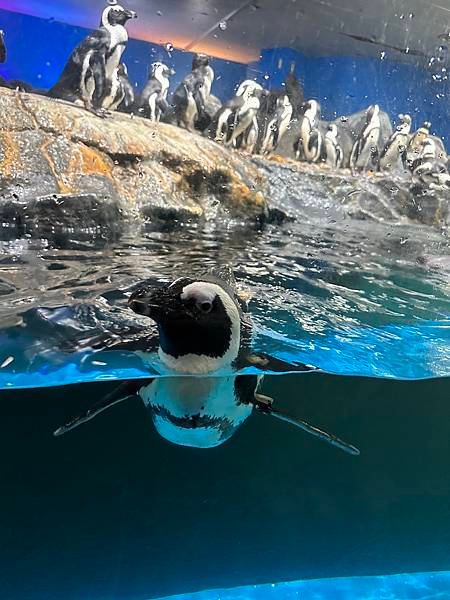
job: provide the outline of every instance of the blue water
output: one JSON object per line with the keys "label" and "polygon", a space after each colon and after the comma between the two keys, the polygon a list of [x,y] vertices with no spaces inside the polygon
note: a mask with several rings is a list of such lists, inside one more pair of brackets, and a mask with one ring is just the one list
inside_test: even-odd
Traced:
{"label": "blue water", "polygon": [[292,600],[297,599],[308,600],[443,600],[450,598],[450,570],[441,572],[405,574],[369,577],[351,577],[287,582],[253,586],[244,586],[231,589],[224,589],[210,590],[197,593],[182,594],[158,599],[159,600]]}

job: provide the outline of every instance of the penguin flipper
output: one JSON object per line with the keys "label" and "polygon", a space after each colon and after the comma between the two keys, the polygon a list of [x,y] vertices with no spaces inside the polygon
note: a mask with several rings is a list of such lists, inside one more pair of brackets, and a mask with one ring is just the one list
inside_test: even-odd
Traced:
{"label": "penguin flipper", "polygon": [[61,436],[96,417],[97,415],[113,406],[125,400],[130,396],[137,394],[140,388],[151,383],[152,379],[147,380],[137,380],[126,382],[117,387],[112,393],[108,394],[84,413],[73,418],[69,422],[58,428],[52,433],[56,437]]}
{"label": "penguin flipper", "polygon": [[308,372],[321,371],[317,366],[309,365],[299,362],[288,362],[260,352],[256,353],[252,352],[239,357],[238,358],[235,364],[236,368],[241,369],[248,367],[257,367],[263,371],[279,373],[304,372]]}
{"label": "penguin flipper", "polygon": [[324,431],[316,427],[297,417],[290,415],[283,411],[273,408],[273,399],[258,393],[255,393],[253,405],[259,410],[265,414],[271,415],[279,420],[289,423],[301,429],[307,433],[345,452],[354,456],[360,455],[359,449],[352,445],[342,440],[333,434]]}

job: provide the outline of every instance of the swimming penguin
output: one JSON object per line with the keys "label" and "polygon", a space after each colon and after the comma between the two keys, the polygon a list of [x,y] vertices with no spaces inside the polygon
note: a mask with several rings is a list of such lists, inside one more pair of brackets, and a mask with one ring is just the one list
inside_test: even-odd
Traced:
{"label": "swimming penguin", "polygon": [[174,107],[175,124],[192,132],[194,131],[198,122],[204,118],[214,78],[214,72],[209,63],[209,57],[204,54],[196,54],[193,60],[191,73],[189,73],[175,91],[172,98],[172,103]]}
{"label": "swimming penguin", "polygon": [[381,132],[380,111],[380,107],[376,104],[369,107],[366,112],[365,124],[359,135],[354,143],[350,157],[350,168],[353,170],[363,170],[375,168],[375,162],[377,158],[379,141]]}
{"label": "swimming penguin", "polygon": [[276,105],[274,114],[268,121],[264,138],[261,148],[261,154],[268,154],[274,151],[285,134],[290,123],[293,113],[293,107],[287,94],[279,96],[276,100]]}
{"label": "swimming penguin", "polygon": [[[161,287],[150,289],[145,286],[134,291],[129,298],[128,305],[135,313],[156,321],[159,334],[159,357],[168,374],[154,379],[127,382],[87,411],[56,430],[54,435],[59,436],[92,419],[100,413],[133,394],[138,394],[149,409],[158,432],[165,438],[176,444],[205,448],[216,446],[227,440],[252,412],[253,407],[297,426],[311,434],[351,454],[360,454],[356,448],[300,420],[274,408],[272,399],[259,393],[262,375],[233,375],[233,369],[252,365],[271,370],[280,370],[281,361],[265,355],[252,353],[250,346],[252,327],[247,310],[247,301],[238,290],[231,270],[222,269],[201,277],[182,277]],[[298,364],[295,371],[312,371],[314,367]],[[146,354],[140,353],[144,361]]]}
{"label": "swimming penguin", "polygon": [[326,164],[333,168],[341,168],[343,164],[343,151],[338,141],[338,129],[336,124],[331,124],[328,126],[328,130],[325,136],[325,140]]}
{"label": "swimming penguin", "polygon": [[392,136],[389,139],[380,156],[379,163],[380,170],[393,170],[400,166],[403,167],[406,161],[406,152],[410,136],[411,124],[412,121],[410,115],[406,114],[400,114],[399,116],[400,122]]}
{"label": "swimming penguin", "polygon": [[300,128],[300,136],[297,143],[296,156],[298,160],[303,159],[309,162],[316,162],[320,159],[324,152],[323,143],[323,138],[322,134],[319,130],[318,126],[320,119],[320,104],[314,100],[309,100],[306,104]]}
{"label": "swimming penguin", "polygon": [[159,121],[161,117],[169,112],[170,107],[167,101],[167,96],[170,83],[170,77],[174,75],[175,71],[161,62],[154,62],[151,67],[151,75],[142,93],[138,103],[138,110],[139,114],[153,121]]}
{"label": "swimming penguin", "polygon": [[124,8],[118,4],[112,4],[105,8],[102,14],[101,25],[98,29],[90,33],[73,51],[57,83],[49,91],[47,95],[84,105],[86,109],[103,116],[105,107],[110,107],[115,99],[120,85],[118,75],[118,69],[122,55],[128,40],[128,35],[125,26],[128,20],[137,17],[135,12]]}

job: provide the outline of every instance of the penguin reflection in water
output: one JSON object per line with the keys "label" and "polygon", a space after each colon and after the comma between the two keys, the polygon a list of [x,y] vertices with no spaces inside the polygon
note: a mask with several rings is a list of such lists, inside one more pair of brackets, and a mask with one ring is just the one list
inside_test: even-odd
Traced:
{"label": "penguin reflection in water", "polygon": [[134,11],[128,10],[112,1],[104,10],[102,14],[101,25],[98,29],[91,32],[73,51],[57,83],[49,91],[47,95],[83,105],[87,109],[101,116],[105,115],[105,108],[109,108],[114,102],[120,85],[118,71],[122,55],[128,40],[128,35],[125,25],[127,21],[137,16]]}
{"label": "penguin reflection in water", "polygon": [[[57,437],[92,419],[105,410],[132,395],[138,394],[149,409],[155,426],[161,436],[175,444],[204,448],[217,446],[228,440],[250,415],[253,408],[287,422],[353,455],[360,454],[357,449],[332,435],[274,408],[272,399],[259,393],[262,375],[229,375],[231,366],[238,369],[254,365],[268,371],[315,371],[314,367],[302,364],[292,365],[265,355],[252,353],[250,347],[252,327],[247,310],[246,301],[238,290],[231,269],[222,269],[198,278],[183,277],[156,289],[142,288],[135,291],[128,300],[128,306],[136,313],[157,322],[159,337],[159,358],[174,375],[155,378],[151,380],[137,380],[124,383],[86,412],[55,431]],[[135,336],[133,341],[121,339],[116,347],[135,349],[145,361],[146,339],[141,345]]]}

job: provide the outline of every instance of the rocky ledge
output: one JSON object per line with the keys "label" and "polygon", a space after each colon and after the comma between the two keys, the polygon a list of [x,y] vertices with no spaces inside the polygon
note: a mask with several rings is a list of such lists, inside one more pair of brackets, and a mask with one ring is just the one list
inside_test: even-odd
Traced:
{"label": "rocky ledge", "polygon": [[88,228],[142,219],[157,221],[192,218],[216,218],[258,220],[267,216],[267,187],[265,179],[248,159],[213,142],[170,125],[160,124],[118,113],[103,119],[71,104],[35,95],[0,89],[0,219],[5,227],[41,236],[56,228]]}
{"label": "rocky ledge", "polygon": [[268,159],[247,156],[227,149],[215,142],[170,125],[153,123],[147,120],[118,113],[103,119],[71,104],[35,95],[0,88],[0,218],[2,237],[52,237],[61,232],[92,232],[99,229],[119,234],[127,223],[150,221],[157,227],[193,219],[254,224],[273,219],[320,217],[331,219],[338,214],[350,218],[392,223],[422,223],[443,228],[448,224],[449,191],[419,189],[411,179],[379,174],[354,176],[346,170],[334,172],[323,166],[310,165],[279,157]]}

